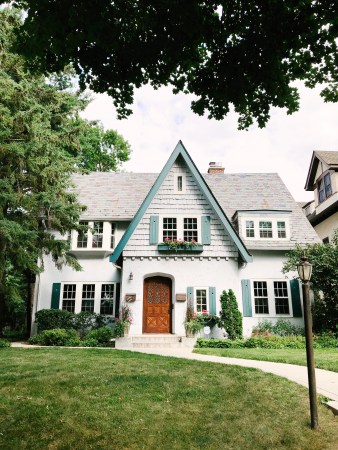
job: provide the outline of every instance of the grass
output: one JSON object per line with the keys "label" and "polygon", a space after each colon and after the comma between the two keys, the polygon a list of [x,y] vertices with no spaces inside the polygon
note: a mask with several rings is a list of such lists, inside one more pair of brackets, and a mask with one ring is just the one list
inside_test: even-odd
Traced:
{"label": "grass", "polygon": [[[201,348],[199,349],[195,349],[194,352],[203,354],[235,358],[278,362],[301,365],[306,365],[306,353],[305,349],[285,349],[247,348],[237,349]],[[317,368],[338,372],[338,349],[330,348],[326,348],[324,349],[314,349],[315,363]]]}
{"label": "grass", "polygon": [[32,449],[36,450],[113,449],[203,449],[300,449],[322,450],[336,448],[338,437],[337,420],[329,410],[320,405],[319,412],[320,430],[312,431],[309,426],[309,410],[307,390],[285,379],[251,369],[122,351],[90,349],[33,349],[1,349],[0,354],[0,448],[8,450]]}

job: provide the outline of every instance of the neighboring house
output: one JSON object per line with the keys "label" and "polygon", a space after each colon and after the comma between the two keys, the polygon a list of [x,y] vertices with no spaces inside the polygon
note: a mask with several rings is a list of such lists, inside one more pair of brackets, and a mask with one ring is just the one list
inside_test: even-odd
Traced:
{"label": "neighboring house", "polygon": [[[83,272],[76,272],[66,266],[59,272],[48,257],[44,263],[45,270],[40,276],[36,298],[35,311],[45,308],[60,308],[75,312],[88,311],[117,316],[122,302],[128,301],[134,318],[129,334],[170,333],[180,336],[185,333],[183,324],[188,300],[193,302],[196,312],[206,310],[217,315],[220,310],[220,296],[223,290],[231,289],[235,292],[243,318],[244,333],[249,336],[253,326],[263,319],[275,321],[280,318],[289,319],[297,324],[302,324],[302,311],[298,281],[281,273],[283,263],[286,259],[285,253],[297,243],[304,245],[320,241],[315,232],[277,174],[224,174],[224,169],[211,162],[208,175],[201,175],[184,146],[179,142],[160,174],[110,173],[94,173],[74,177],[80,202],[88,206],[81,219],[92,227],[91,232],[81,235],[74,231],[71,235],[71,247],[83,268]],[[195,240],[199,244],[188,249],[168,250],[166,239]]]}
{"label": "neighboring house", "polygon": [[328,243],[332,238],[334,230],[338,228],[338,152],[330,151],[314,151],[312,157],[306,182],[305,190],[314,192],[314,200],[304,205],[303,208],[306,216],[317,233],[324,243]]}

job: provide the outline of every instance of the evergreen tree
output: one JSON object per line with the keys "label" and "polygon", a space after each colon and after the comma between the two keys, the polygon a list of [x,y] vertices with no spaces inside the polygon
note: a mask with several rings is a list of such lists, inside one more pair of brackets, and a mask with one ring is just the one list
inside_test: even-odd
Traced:
{"label": "evergreen tree", "polygon": [[[32,73],[27,69],[24,58],[11,50],[15,40],[15,30],[19,27],[21,22],[19,14],[13,10],[3,8],[0,12],[0,207],[0,334],[4,324],[5,314],[13,309],[13,304],[27,301],[27,313],[30,318],[31,297],[31,287],[34,282],[34,275],[43,269],[43,256],[49,254],[59,268],[65,263],[80,271],[79,263],[69,252],[68,232],[73,229],[80,230],[79,219],[83,207],[78,203],[75,194],[71,192],[71,176],[78,167],[91,170],[81,158],[81,149],[85,144],[87,131],[95,132],[95,124],[84,121],[78,127],[79,113],[88,103],[88,99],[70,88],[70,76],[66,73],[48,78],[44,74]],[[103,170],[115,169],[117,165],[115,160],[113,165],[106,164]],[[103,129],[97,128],[101,134]]]}
{"label": "evergreen tree", "polygon": [[243,331],[242,326],[242,315],[239,310],[237,301],[234,293],[230,288],[228,292],[224,290],[220,298],[221,300],[221,306],[220,317],[224,328],[228,336],[228,338],[233,340],[242,338]]}

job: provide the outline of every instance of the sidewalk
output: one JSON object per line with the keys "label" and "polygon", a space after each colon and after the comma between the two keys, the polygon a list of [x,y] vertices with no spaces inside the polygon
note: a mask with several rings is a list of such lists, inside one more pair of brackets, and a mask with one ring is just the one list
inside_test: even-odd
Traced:
{"label": "sidewalk", "polygon": [[[286,378],[303,386],[308,387],[307,367],[295,365],[280,363],[261,361],[221,357],[209,355],[205,355],[194,353],[189,349],[145,348],[133,348],[131,351],[164,356],[219,363],[230,365],[238,365],[238,366],[254,368]],[[338,411],[338,373],[320,369],[316,369],[316,378],[317,392],[333,401],[329,403]],[[18,342],[12,343],[12,347],[32,348],[33,346]],[[130,350],[121,350],[125,352]]]}

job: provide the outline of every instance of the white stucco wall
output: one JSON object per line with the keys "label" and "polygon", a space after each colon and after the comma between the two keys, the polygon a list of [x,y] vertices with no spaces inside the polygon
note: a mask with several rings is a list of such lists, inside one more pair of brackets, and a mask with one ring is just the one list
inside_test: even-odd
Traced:
{"label": "white stucco wall", "polygon": [[[224,289],[233,289],[240,299],[240,282],[238,276],[238,267],[237,262],[233,259],[226,261],[224,258],[219,260],[215,258],[209,260],[203,257],[202,262],[198,256],[184,258],[177,256],[178,257],[172,256],[151,259],[129,258],[125,259],[123,263],[122,296],[122,301],[126,294],[136,294],[136,301],[129,304],[132,311],[133,321],[130,331],[130,335],[137,335],[142,334],[143,306],[143,287],[145,278],[158,275],[168,277],[172,280],[172,301],[173,305],[172,316],[172,333],[185,336],[184,323],[187,302],[176,302],[176,294],[187,294],[187,287],[198,287],[203,288],[216,287],[216,306],[217,314],[220,310],[220,303],[219,299],[221,294]],[[133,275],[133,281],[128,280],[131,272]]]}

